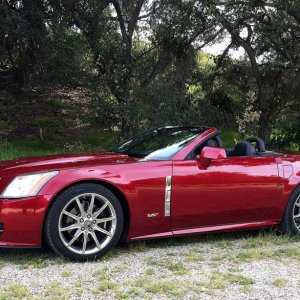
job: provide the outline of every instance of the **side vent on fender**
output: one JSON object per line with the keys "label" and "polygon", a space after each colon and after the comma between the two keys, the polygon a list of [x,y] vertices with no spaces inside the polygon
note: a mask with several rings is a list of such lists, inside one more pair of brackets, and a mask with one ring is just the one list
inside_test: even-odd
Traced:
{"label": "side vent on fender", "polygon": [[170,209],[171,193],[171,188],[172,182],[171,184],[172,178],[172,176],[167,176],[166,179],[165,197],[165,217],[170,216]]}
{"label": "side vent on fender", "polygon": [[293,167],[290,163],[290,165],[283,165],[283,178],[288,179],[291,177],[294,171],[293,172]]}

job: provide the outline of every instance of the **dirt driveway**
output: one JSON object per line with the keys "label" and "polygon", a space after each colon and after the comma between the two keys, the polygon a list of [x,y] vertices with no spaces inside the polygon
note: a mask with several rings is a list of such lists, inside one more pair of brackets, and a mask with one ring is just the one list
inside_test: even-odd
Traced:
{"label": "dirt driveway", "polygon": [[0,300],[9,299],[273,299],[300,299],[300,238],[274,234],[274,233],[243,232],[239,233],[207,235],[146,242],[136,242],[118,247],[107,256],[97,261],[85,263],[74,263],[57,256],[49,250],[0,250]]}

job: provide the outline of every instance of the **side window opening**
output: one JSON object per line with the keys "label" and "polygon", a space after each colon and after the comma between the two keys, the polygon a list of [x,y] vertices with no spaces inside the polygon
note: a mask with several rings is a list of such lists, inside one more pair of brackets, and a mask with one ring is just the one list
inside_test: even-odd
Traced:
{"label": "side window opening", "polygon": [[200,154],[203,148],[207,146],[214,147],[224,148],[223,146],[223,142],[220,136],[218,135],[217,135],[203,142],[195,148],[195,149],[190,157],[187,158],[194,158],[199,157]]}

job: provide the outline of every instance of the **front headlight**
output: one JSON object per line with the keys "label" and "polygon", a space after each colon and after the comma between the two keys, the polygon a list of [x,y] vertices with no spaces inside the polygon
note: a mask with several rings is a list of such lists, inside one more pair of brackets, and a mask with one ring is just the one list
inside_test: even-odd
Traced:
{"label": "front headlight", "polygon": [[34,174],[25,175],[21,176],[18,176],[9,184],[5,190],[1,195],[1,198],[18,198],[34,196],[38,194],[38,193],[41,189],[48,181],[59,173],[58,171],[51,171],[53,172],[49,172]]}

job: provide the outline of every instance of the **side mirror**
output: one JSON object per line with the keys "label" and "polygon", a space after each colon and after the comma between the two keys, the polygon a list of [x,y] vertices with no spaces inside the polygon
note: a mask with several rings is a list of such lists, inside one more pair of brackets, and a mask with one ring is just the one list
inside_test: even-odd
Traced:
{"label": "side mirror", "polygon": [[214,147],[207,146],[203,148],[200,154],[200,162],[203,166],[207,168],[211,162],[212,160],[216,159],[227,158],[225,149],[216,147]]}

